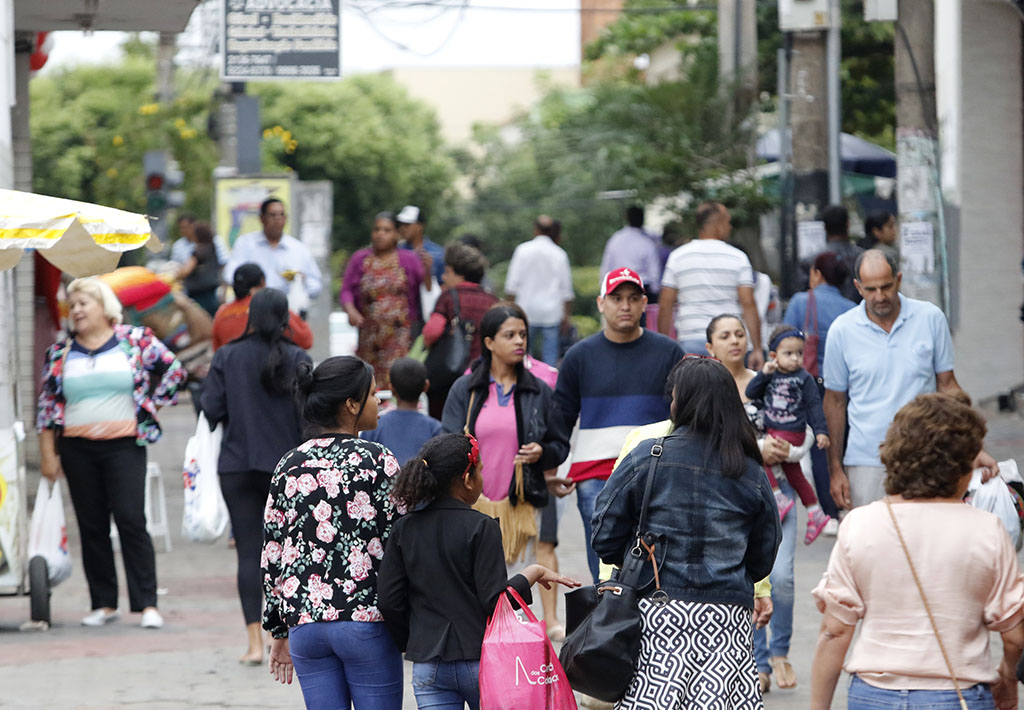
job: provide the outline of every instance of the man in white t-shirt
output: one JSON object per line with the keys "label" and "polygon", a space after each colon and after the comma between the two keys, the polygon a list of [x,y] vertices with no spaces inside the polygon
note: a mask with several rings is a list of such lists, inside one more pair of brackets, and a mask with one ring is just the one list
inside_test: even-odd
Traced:
{"label": "man in white t-shirt", "polygon": [[726,206],[716,202],[706,202],[699,206],[696,213],[699,237],[671,252],[664,270],[659,303],[658,330],[668,335],[674,314],[677,339],[688,354],[706,354],[706,327],[717,315],[732,314],[742,318],[748,329],[748,340],[753,346],[748,362],[748,366],[756,370],[762,365],[760,322],[754,296],[755,281],[749,258],[741,251],[725,242],[731,234],[731,218]]}
{"label": "man in white t-shirt", "polygon": [[572,302],[574,297],[569,259],[565,251],[554,242],[551,236],[555,228],[554,219],[543,214],[534,221],[534,238],[517,246],[510,261],[505,284],[505,297],[513,300],[523,309],[529,321],[529,338],[532,346],[541,338],[541,359],[546,363],[553,366],[557,364],[560,332],[569,329]]}

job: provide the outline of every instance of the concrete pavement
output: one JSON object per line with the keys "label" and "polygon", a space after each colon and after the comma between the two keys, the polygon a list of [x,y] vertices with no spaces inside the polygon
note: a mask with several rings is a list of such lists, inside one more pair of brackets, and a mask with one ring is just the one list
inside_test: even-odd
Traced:
{"label": "concrete pavement", "polygon": [[[274,684],[265,667],[241,667],[236,659],[245,649],[245,631],[234,583],[235,556],[223,539],[211,546],[189,543],[179,534],[182,499],[180,473],[185,442],[195,426],[188,401],[161,414],[166,436],[150,449],[150,460],[161,463],[174,549],[168,554],[157,541],[157,565],[165,627],[158,631],[139,629],[139,615],[129,615],[101,629],[82,628],[78,621],[88,610],[88,595],[81,567],[77,531],[68,500],[69,539],[75,567],[72,577],[54,590],[52,601],[53,626],[48,632],[20,632],[19,625],[30,617],[28,598],[0,598],[0,708],[102,709],[144,707],[150,710],[189,708],[302,708],[303,704],[298,684],[283,686]],[[795,690],[773,690],[764,698],[768,710],[808,706],[810,670],[819,619],[809,593],[825,568],[833,539],[823,537],[810,547],[798,544],[796,571],[796,606],[791,658],[800,682]],[[582,525],[573,500],[569,499],[561,525],[560,563],[564,572],[585,580],[587,566],[583,549]],[[997,459],[1020,457],[1024,447],[1024,421],[1016,415],[989,414],[990,432],[986,446]],[[407,665],[405,708],[415,708]],[[845,709],[845,692],[839,692],[833,707]],[[127,609],[127,597],[122,585],[121,610]],[[805,515],[800,509],[801,529]]]}

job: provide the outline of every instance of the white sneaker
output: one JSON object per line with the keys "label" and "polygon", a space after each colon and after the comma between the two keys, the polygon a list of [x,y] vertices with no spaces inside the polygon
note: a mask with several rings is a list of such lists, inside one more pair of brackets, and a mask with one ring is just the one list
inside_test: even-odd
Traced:
{"label": "white sneaker", "polygon": [[114,621],[119,618],[119,614],[116,610],[111,612],[107,612],[102,608],[94,610],[81,620],[81,625],[93,627],[99,627]]}
{"label": "white sneaker", "polygon": [[839,524],[838,520],[832,517],[824,527],[821,534],[827,536],[833,537],[837,536]]}
{"label": "white sneaker", "polygon": [[142,628],[157,629],[161,628],[163,625],[163,619],[159,612],[155,609],[148,609],[143,612],[140,625]]}

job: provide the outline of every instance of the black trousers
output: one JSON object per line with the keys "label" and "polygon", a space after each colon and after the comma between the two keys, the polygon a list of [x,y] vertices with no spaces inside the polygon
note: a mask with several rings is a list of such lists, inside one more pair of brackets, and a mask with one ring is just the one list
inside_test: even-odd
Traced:
{"label": "black trousers", "polygon": [[246,624],[259,623],[262,619],[262,609],[263,593],[261,567],[261,558],[263,543],[263,525],[264,511],[269,493],[272,473],[252,470],[239,472],[220,472],[220,485],[229,512],[238,560],[237,585]]}
{"label": "black trousers", "polygon": [[157,585],[154,547],[147,531],[144,510],[147,456],[145,447],[137,445],[134,438],[103,440],[61,437],[58,444],[60,459],[67,481],[80,532],[84,569],[90,592],[92,608],[118,608],[118,583],[110,534],[110,518],[112,513],[118,529],[129,594],[130,611],[137,612],[157,604]]}

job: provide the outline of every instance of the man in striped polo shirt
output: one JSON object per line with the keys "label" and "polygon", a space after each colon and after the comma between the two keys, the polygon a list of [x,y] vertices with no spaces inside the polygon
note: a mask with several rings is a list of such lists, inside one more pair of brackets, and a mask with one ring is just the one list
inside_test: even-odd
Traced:
{"label": "man in striped polo shirt", "polygon": [[598,579],[599,561],[590,544],[591,525],[596,499],[610,475],[625,439],[633,428],[669,418],[669,404],[665,396],[665,385],[670,371],[683,355],[682,348],[672,339],[641,327],[640,321],[647,304],[643,281],[637,273],[627,268],[614,268],[605,275],[597,302],[605,321],[603,330],[577,343],[568,351],[561,364],[554,399],[565,418],[567,430],[579,422],[579,429],[571,456],[569,476],[576,484],[577,503],[584,525],[588,562],[594,581]]}
{"label": "man in striped polo shirt", "polygon": [[706,329],[710,321],[718,315],[729,314],[742,318],[748,328],[748,342],[755,344],[747,365],[756,370],[763,366],[763,355],[759,346],[761,342],[760,321],[754,297],[754,277],[750,261],[743,252],[727,243],[731,230],[731,218],[726,206],[716,202],[706,202],[699,206],[696,213],[699,237],[671,252],[664,270],[659,302],[658,331],[668,334],[675,315],[676,337],[687,353],[706,354]]}

